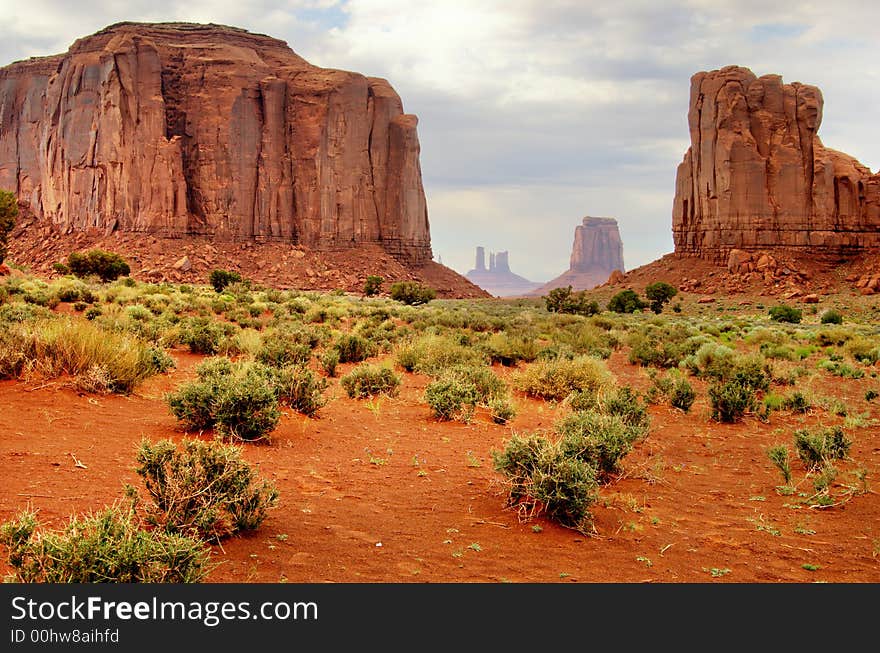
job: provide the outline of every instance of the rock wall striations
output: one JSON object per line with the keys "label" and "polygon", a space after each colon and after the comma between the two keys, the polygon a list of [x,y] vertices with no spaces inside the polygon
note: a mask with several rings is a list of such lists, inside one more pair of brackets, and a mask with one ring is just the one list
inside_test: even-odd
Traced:
{"label": "rock wall striations", "polygon": [[724,262],[732,249],[777,251],[841,261],[866,250],[880,248],[880,177],[849,155],[824,147],[817,134],[822,119],[823,99],[818,87],[798,83],[784,84],[780,75],[756,76],[746,68],[730,66],[718,70],[698,73],[692,76],[688,117],[691,145],[678,168],[673,213],[673,233],[676,252]]}
{"label": "rock wall striations", "polygon": [[41,222],[48,222],[66,234],[93,228],[111,232],[147,232],[163,236],[206,235],[217,241],[264,240],[289,242],[319,249],[377,243],[386,251],[413,265],[431,261],[429,225],[420,169],[416,117],[403,112],[401,100],[386,80],[313,66],[297,55],[283,41],[231,27],[180,23],[154,24],[120,23],[75,42],[66,54],[14,63],[0,69],[0,188],[14,190]]}

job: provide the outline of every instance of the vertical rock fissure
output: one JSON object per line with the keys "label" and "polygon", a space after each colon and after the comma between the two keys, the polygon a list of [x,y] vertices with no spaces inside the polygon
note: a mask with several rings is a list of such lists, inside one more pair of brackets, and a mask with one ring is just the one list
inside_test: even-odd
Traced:
{"label": "vertical rock fissure", "polygon": [[369,128],[367,147],[367,154],[369,165],[369,177],[371,186],[373,190],[372,194],[372,202],[376,216],[377,232],[377,240],[381,243],[383,240],[383,225],[385,218],[380,212],[376,179],[375,164],[373,160],[373,142],[375,129],[376,113],[376,100],[374,90],[368,86],[367,99],[367,116]]}
{"label": "vertical rock fissure", "polygon": [[251,225],[250,236],[265,236],[260,227],[261,212],[260,201],[260,177],[264,167],[263,156],[263,143],[266,124],[264,106],[264,95],[262,89],[258,84],[256,91],[256,97],[253,104],[256,110],[257,137],[255,141],[256,146],[255,159],[256,164],[253,179],[253,187],[252,192],[253,204],[251,210]]}

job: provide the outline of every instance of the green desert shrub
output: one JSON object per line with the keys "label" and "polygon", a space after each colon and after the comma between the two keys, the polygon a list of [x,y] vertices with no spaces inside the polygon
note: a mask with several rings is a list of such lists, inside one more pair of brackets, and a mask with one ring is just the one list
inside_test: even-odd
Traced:
{"label": "green desert shrub", "polygon": [[335,349],[330,349],[323,352],[320,358],[320,364],[329,377],[335,377],[337,368],[340,362],[339,357],[339,352]]}
{"label": "green desert shrub", "polygon": [[799,457],[809,469],[819,469],[828,462],[835,459],[845,459],[849,452],[852,442],[848,439],[840,425],[813,430],[807,429],[800,429],[794,432],[794,440],[795,448]]}
{"label": "green desert shrub", "polygon": [[694,357],[687,359],[684,364],[693,374],[713,380],[716,384],[729,381],[735,382],[754,391],[762,391],[768,389],[773,378],[773,370],[761,354],[737,354],[729,348],[722,345],[705,344],[698,350]]}
{"label": "green desert shrub", "polygon": [[547,296],[543,297],[547,311],[552,312],[589,316],[597,314],[600,312],[599,304],[594,300],[590,300],[586,291],[572,292],[572,286],[560,287],[550,290]]}
{"label": "green desert shrub", "polygon": [[209,277],[209,282],[216,292],[220,293],[224,291],[226,287],[234,283],[238,283],[242,281],[241,275],[237,272],[220,269],[215,269],[210,272]]}
{"label": "green desert shrub", "polygon": [[652,405],[663,403],[667,401],[672,391],[675,381],[672,375],[674,372],[679,379],[682,376],[676,370],[672,371],[668,374],[664,373],[658,373],[657,370],[649,370],[649,376],[651,384],[644,394],[646,402]]}
{"label": "green desert shrub", "polygon": [[144,529],[137,518],[133,502],[118,504],[92,514],[72,517],[65,527],[56,531],[42,529],[35,512],[27,510],[0,526],[0,541],[7,549],[11,581],[25,583],[193,583],[202,581],[209,571],[209,551],[201,539],[161,531]]}
{"label": "green desert shrub", "polygon": [[679,409],[686,413],[688,413],[696,398],[696,392],[693,387],[686,378],[681,377],[675,380],[670,392],[668,401],[671,406]]}
{"label": "green desert shrub", "polygon": [[278,496],[276,488],[267,481],[259,479],[249,465],[242,457],[240,447],[196,440],[185,440],[179,448],[168,439],[154,443],[142,441],[137,452],[137,472],[142,478],[152,505],[147,507],[148,522],[170,533],[199,537],[209,541],[216,541],[240,531],[253,530],[259,527],[267,516],[268,510],[276,505]]}
{"label": "green desert shrub", "polygon": [[474,387],[478,402],[485,403],[491,398],[503,395],[506,391],[506,385],[489,367],[468,365],[455,365],[448,368],[441,374],[440,378],[451,378],[463,381]]}
{"label": "green desert shrub", "polygon": [[270,368],[255,362],[234,363],[224,357],[207,360],[196,368],[198,380],[184,384],[175,392],[165,396],[173,415],[188,429],[200,431],[214,429],[222,436],[247,441],[267,439],[279,421],[278,397]]}
{"label": "green desert shrub", "polygon": [[492,400],[505,398],[506,390],[504,383],[488,367],[456,365],[447,369],[438,378],[427,386],[424,395],[424,399],[432,409],[434,416],[442,420],[456,420],[469,421],[476,406],[488,406]]}
{"label": "green desert shrub", "polygon": [[5,328],[10,323],[21,323],[34,321],[41,318],[47,318],[51,316],[51,312],[43,308],[18,302],[0,305],[0,324]]}
{"label": "green desert shrub", "polygon": [[745,340],[748,344],[756,345],[762,348],[766,345],[783,345],[788,339],[788,335],[780,328],[769,328],[765,326],[756,326],[748,331]]}
{"label": "green desert shrub", "polygon": [[327,402],[324,393],[328,385],[327,381],[317,375],[305,365],[290,365],[271,371],[272,378],[271,382],[281,403],[307,416],[315,415]]}
{"label": "green desert shrub", "polygon": [[775,345],[768,343],[766,343],[760,346],[760,351],[766,358],[771,359],[793,361],[798,359],[795,353],[794,347],[787,345]]}
{"label": "green desert shrub", "polygon": [[602,328],[593,322],[580,325],[576,328],[568,328],[556,337],[558,343],[570,347],[573,353],[590,355],[598,358],[607,359],[616,348],[620,345],[620,341],[616,334],[607,329]]}
{"label": "green desert shrub", "polygon": [[717,378],[735,381],[755,391],[764,391],[768,389],[773,378],[773,371],[762,355],[754,354],[748,354],[735,356],[731,361],[731,365],[722,372]]}
{"label": "green desert shrub", "polygon": [[800,413],[808,413],[812,405],[810,399],[800,391],[794,391],[783,399],[781,407],[785,410]]}
{"label": "green desert shrub", "polygon": [[634,443],[647,432],[644,427],[627,424],[624,418],[619,415],[607,414],[596,411],[579,411],[566,416],[556,423],[555,430],[559,434],[561,451],[565,456],[575,458],[588,464],[595,469],[598,478],[603,479],[618,471],[621,459],[631,450]]}
{"label": "green desert shrub", "polygon": [[[263,347],[264,337],[257,329],[251,328],[242,328],[232,335],[224,337],[220,342],[217,353],[223,355],[230,356],[238,354],[247,354],[257,359]],[[174,338],[175,342],[179,342],[180,332],[179,327],[175,332]],[[269,364],[268,360],[258,360],[265,364]],[[271,354],[268,359],[272,358]]]}
{"label": "green desert shrub", "polygon": [[577,390],[569,394],[564,401],[572,411],[584,411],[596,409],[599,405],[599,396],[597,391],[593,390]]}
{"label": "green desert shrub", "polygon": [[835,309],[829,309],[824,311],[820,317],[820,324],[832,324],[839,325],[843,323],[843,316],[840,312]]}
{"label": "green desert shrub", "polygon": [[537,358],[539,349],[533,338],[519,336],[512,336],[506,333],[492,333],[485,341],[481,342],[479,347],[488,357],[491,363],[498,363],[506,367],[515,366],[519,361],[532,362]]}
{"label": "green desert shrub", "polygon": [[872,365],[876,363],[880,360],[880,343],[877,339],[864,336],[858,336],[848,340],[844,346],[844,350],[856,361],[865,364]]}
{"label": "green desert shrub", "polygon": [[12,191],[0,190],[0,263],[3,263],[7,253],[7,248],[8,236],[15,225],[18,215],[18,205],[16,196]]}
{"label": "green desert shrub", "polygon": [[561,359],[549,361],[537,361],[514,373],[512,379],[513,387],[530,396],[559,401],[563,400],[573,392],[580,391],[596,393],[613,383],[613,377],[603,361],[590,357],[582,356],[569,360]]}
{"label": "green desert shrub", "polygon": [[762,416],[764,418],[769,417],[770,413],[778,410],[782,410],[785,402],[785,397],[775,393],[767,393],[762,397],[761,404],[763,405],[764,409]]}
{"label": "green desert shrub", "polygon": [[607,388],[599,397],[598,409],[605,414],[619,417],[629,426],[639,429],[647,430],[649,419],[647,407],[630,386]]}
{"label": "green desert shrub", "polygon": [[828,359],[819,362],[816,366],[820,369],[827,371],[833,375],[846,378],[858,379],[864,377],[865,373],[862,369],[853,367],[845,362]]}
{"label": "green desert shrub", "polygon": [[303,316],[303,322],[309,324],[321,324],[330,321],[331,315],[326,306],[313,305],[307,310]]}
{"label": "green desert shrub", "polygon": [[401,379],[392,369],[384,365],[372,364],[360,364],[340,379],[340,383],[350,398],[365,398],[383,394],[390,396],[394,396],[398,393]]}
{"label": "green desert shrub", "polygon": [[754,410],[757,404],[757,399],[754,388],[737,380],[729,380],[713,383],[708,390],[708,395],[710,403],[712,419],[720,422],[731,423],[741,421],[747,411]]}
{"label": "green desert shrub", "polygon": [[708,342],[701,345],[694,354],[683,361],[682,365],[695,375],[703,377],[712,377],[719,378],[723,377],[731,366],[735,353],[731,347],[714,342]]}
{"label": "green desert shrub", "polygon": [[462,379],[451,377],[442,377],[427,385],[424,394],[425,401],[431,408],[434,416],[441,420],[454,420],[469,421],[478,402],[478,395],[476,387],[471,383]]}
{"label": "green desert shrub", "polygon": [[151,311],[144,306],[138,304],[134,304],[126,307],[126,314],[129,320],[136,321],[147,321],[152,319],[153,315]]}
{"label": "green desert shrub", "polygon": [[645,294],[650,303],[651,310],[656,314],[660,314],[665,306],[678,292],[676,288],[666,282],[658,281],[648,285],[645,290]]}
{"label": "green desert shrub", "polygon": [[693,355],[698,345],[698,341],[692,338],[676,338],[667,332],[655,332],[650,334],[636,333],[627,338],[631,348],[628,358],[630,363],[647,367],[670,368],[676,367],[684,360]]}
{"label": "green desert shrub", "polygon": [[773,445],[767,451],[769,459],[779,469],[783,476],[784,483],[789,486],[792,477],[791,470],[789,449],[784,445]]}
{"label": "green desert shrub", "polygon": [[384,281],[383,277],[376,275],[368,275],[364,283],[363,292],[365,296],[373,296],[378,294]]}
{"label": "green desert shrub", "polygon": [[541,436],[535,435],[522,436],[514,434],[501,451],[492,450],[494,469],[503,474],[508,490],[507,505],[516,509],[523,520],[543,514],[562,525],[585,533],[591,521],[590,506],[598,499],[598,487],[595,469],[589,464],[579,459],[566,456],[558,445]]}
{"label": "green desert shrub", "polygon": [[849,328],[838,326],[823,328],[816,332],[815,338],[816,344],[822,347],[835,346],[839,346],[843,345],[849,340],[853,338],[855,334]]}
{"label": "green desert shrub", "polygon": [[88,286],[81,280],[68,277],[64,277],[57,280],[51,284],[51,288],[59,301],[64,302],[72,303],[89,300],[94,301],[95,298]]}
{"label": "green desert shrub", "polygon": [[393,283],[390,289],[390,295],[393,300],[402,302],[407,305],[417,305],[426,304],[436,298],[436,291],[432,288],[423,285],[417,282],[407,281]]}
{"label": "green desert shrub", "polygon": [[400,344],[395,351],[395,360],[400,367],[409,372],[417,372],[434,376],[438,375],[448,368],[457,365],[478,365],[485,362],[485,356],[474,348],[465,346],[451,336],[426,334]]}
{"label": "green desert shrub", "polygon": [[640,311],[648,306],[639,296],[635,291],[628,289],[615,294],[609,301],[607,306],[608,310],[617,313],[632,313]]}
{"label": "green desert shrub", "polygon": [[234,325],[222,324],[207,317],[197,317],[180,322],[180,342],[188,347],[192,353],[210,355],[216,354],[221,347],[223,340],[237,329]]}
{"label": "green desert shrub", "polygon": [[301,342],[290,334],[282,330],[275,330],[263,335],[260,345],[255,357],[257,361],[269,366],[278,367],[295,364],[302,364],[308,362],[312,353],[312,347],[307,343]]}
{"label": "green desert shrub", "polygon": [[506,396],[497,396],[490,399],[488,405],[492,421],[497,424],[506,424],[514,418],[517,412],[516,407],[511,400],[510,397]]}
{"label": "green desert shrub", "polygon": [[127,276],[130,272],[130,268],[127,262],[118,254],[98,249],[93,249],[83,253],[73,252],[69,254],[67,264],[71,272],[81,278],[95,275],[105,282],[115,280],[121,276]]}
{"label": "green desert shrub", "polygon": [[787,323],[800,323],[802,319],[802,310],[783,304],[780,305],[774,306],[769,309],[769,315],[772,321]]}
{"label": "green desert shrub", "polygon": [[372,342],[363,337],[356,334],[345,333],[340,335],[334,344],[334,348],[338,353],[340,363],[353,363],[361,362],[365,360],[376,353],[376,349]]}

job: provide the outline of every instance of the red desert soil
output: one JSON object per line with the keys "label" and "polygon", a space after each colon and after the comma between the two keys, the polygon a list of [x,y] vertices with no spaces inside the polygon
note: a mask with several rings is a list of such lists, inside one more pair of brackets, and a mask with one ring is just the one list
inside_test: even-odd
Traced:
{"label": "red desert soil", "polygon": [[[420,399],[427,378],[406,374],[400,397],[369,403],[347,399],[336,381],[329,391],[336,396],[314,420],[286,413],[268,445],[245,444],[245,457],[280,488],[280,504],[258,531],[214,548],[216,567],[208,581],[224,582],[880,582],[880,505],[874,492],[855,497],[843,506],[822,510],[796,506],[797,498],[776,493],[781,477],[766,458],[767,445],[790,442],[793,428],[818,423],[819,417],[775,414],[767,424],[753,418],[739,425],[718,425],[706,419],[705,387],[689,416],[663,406],[651,407],[652,428],[626,460],[622,477],[604,488],[594,510],[596,534],[588,537],[541,519],[522,524],[505,505],[489,453],[503,444],[511,432],[549,427],[564,409],[519,397],[520,413],[511,426],[497,426],[479,412],[471,424],[435,422]],[[98,509],[120,495],[124,481],[139,485],[132,460],[140,439],[183,438],[161,395],[191,376],[199,357],[177,352],[178,370],[148,381],[132,396],[82,396],[60,383],[0,381],[0,459],[3,471],[0,516],[4,521],[27,504],[39,509],[43,521],[60,528],[71,513]],[[855,441],[850,455],[876,483],[880,466],[880,429],[874,426],[849,431]],[[853,410],[878,415],[857,384],[833,382],[815,390],[841,397]],[[646,388],[647,376],[617,352],[609,362],[620,382]],[[795,461],[795,480],[804,476]]]}

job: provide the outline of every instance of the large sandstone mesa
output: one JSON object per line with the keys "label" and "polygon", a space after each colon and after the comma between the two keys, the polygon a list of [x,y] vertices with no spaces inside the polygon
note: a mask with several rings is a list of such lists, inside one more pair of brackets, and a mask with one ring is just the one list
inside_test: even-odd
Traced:
{"label": "large sandstone mesa", "polygon": [[420,264],[431,261],[429,225],[420,169],[416,116],[404,114],[401,100],[386,80],[313,66],[294,53],[282,40],[218,25],[121,23],[75,42],[66,54],[14,63],[0,69],[0,188],[13,190],[39,219],[66,233],[96,228],[110,232],[148,232],[162,236],[206,235],[217,241],[266,240],[289,242],[319,249],[375,243],[407,263]]}
{"label": "large sandstone mesa", "polygon": [[817,134],[822,119],[823,99],[819,88],[798,83],[784,84],[780,75],[756,76],[746,68],[731,66],[714,71],[697,73],[692,77],[688,117],[691,145],[678,168],[673,213],[673,232],[676,252],[704,257],[719,262],[726,261],[730,250],[772,250],[838,261],[880,246],[880,177],[849,155],[824,147]]}
{"label": "large sandstone mesa", "polygon": [[614,271],[625,272],[623,257],[623,246],[617,221],[613,218],[588,216],[583,218],[581,225],[576,225],[569,270],[538,289],[537,293],[545,293],[554,288],[571,285],[574,290],[591,289],[605,282]]}

